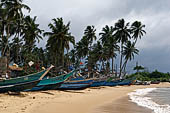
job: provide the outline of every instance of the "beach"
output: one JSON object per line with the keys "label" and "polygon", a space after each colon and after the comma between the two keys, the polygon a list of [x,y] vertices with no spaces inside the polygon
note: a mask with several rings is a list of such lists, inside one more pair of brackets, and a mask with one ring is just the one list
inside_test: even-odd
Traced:
{"label": "beach", "polygon": [[122,86],[110,87],[106,87],[88,88],[84,90],[70,91],[72,90],[66,91],[61,91],[53,90],[49,91],[31,92],[22,92],[21,95],[16,95],[0,94],[0,109],[1,113],[151,113],[152,111],[148,109],[138,106],[134,103],[130,101],[129,100],[128,93],[132,92],[137,89],[149,88],[162,87],[170,87],[170,83],[159,83],[161,84],[143,85]]}

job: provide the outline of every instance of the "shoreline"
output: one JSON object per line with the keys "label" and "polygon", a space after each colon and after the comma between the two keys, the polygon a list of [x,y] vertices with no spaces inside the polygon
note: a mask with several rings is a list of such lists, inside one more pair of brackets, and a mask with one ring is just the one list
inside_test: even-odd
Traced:
{"label": "shoreline", "polygon": [[112,102],[112,103],[104,105],[99,107],[92,111],[94,112],[91,113],[152,113],[152,110],[149,109],[144,107],[139,106],[135,103],[130,101],[130,98],[128,96],[124,96],[126,97],[123,97]]}
{"label": "shoreline", "polygon": [[[88,88],[84,90],[72,91],[56,91],[56,90],[36,92],[23,92],[21,96],[8,95],[4,94],[0,94],[0,111],[3,113],[55,113],[102,113],[102,110],[106,110],[110,106],[121,106],[121,109],[121,110],[125,110],[124,112],[129,113],[126,111],[129,109],[124,109],[127,104],[134,107],[139,107],[138,111],[142,107],[137,106],[137,104],[130,102],[127,94],[137,89],[149,88],[162,87],[170,87],[170,83],[161,83],[159,84],[146,85],[142,85],[136,86],[138,85],[126,86],[106,87],[92,88]],[[110,113],[123,112],[124,111],[120,111],[120,109],[113,109],[118,107],[111,107],[113,108],[109,110],[116,111],[114,112],[108,112]],[[145,110],[149,111],[147,113],[151,110],[145,109]],[[124,104],[121,102],[125,102]],[[125,108],[129,108],[131,107],[127,107]],[[130,111],[128,112],[131,113]]]}

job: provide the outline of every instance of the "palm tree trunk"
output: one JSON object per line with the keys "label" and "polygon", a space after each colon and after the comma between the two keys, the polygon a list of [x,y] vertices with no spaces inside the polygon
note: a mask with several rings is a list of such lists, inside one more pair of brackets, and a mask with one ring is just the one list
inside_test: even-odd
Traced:
{"label": "palm tree trunk", "polygon": [[[4,35],[4,30],[2,26],[2,28],[3,30],[1,36],[3,41]],[[2,52],[3,54],[4,52],[4,48],[2,46],[1,51],[1,56],[3,56]]]}
{"label": "palm tree trunk", "polygon": [[126,70],[127,62],[129,60],[126,60],[123,65],[122,68],[122,69],[125,73]]}
{"label": "palm tree trunk", "polygon": [[102,69],[104,70],[104,61],[102,59],[102,66],[103,68]]}
{"label": "palm tree trunk", "polygon": [[[8,73],[9,67],[9,59],[10,55],[8,53],[7,58],[7,70],[6,71],[8,72],[5,72],[9,75]],[[9,32],[9,25],[6,27],[8,27],[7,31],[8,29],[7,34],[7,42],[5,48],[6,49],[8,45]],[[5,55],[5,51],[4,49],[4,53]],[[9,49],[9,51],[10,51],[10,50]]]}
{"label": "palm tree trunk", "polygon": [[112,75],[114,72],[114,57],[112,57]]}
{"label": "palm tree trunk", "polygon": [[70,64],[69,60],[68,49],[67,50],[67,63],[66,61],[67,68],[67,72],[68,72]]}
{"label": "palm tree trunk", "polygon": [[123,70],[126,66],[128,60],[125,60],[125,61],[122,66],[121,70]]}
{"label": "palm tree trunk", "polygon": [[123,55],[122,56],[123,49],[123,43],[121,43],[121,54],[120,52],[121,56],[120,63],[120,68],[119,77],[120,79],[122,71],[122,67]]}

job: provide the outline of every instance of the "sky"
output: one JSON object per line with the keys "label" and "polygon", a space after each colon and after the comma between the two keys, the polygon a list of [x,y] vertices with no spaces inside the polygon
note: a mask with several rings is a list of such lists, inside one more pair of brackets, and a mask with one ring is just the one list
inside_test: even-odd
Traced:
{"label": "sky", "polygon": [[[37,21],[40,25],[40,28],[46,31],[49,31],[48,24],[53,21],[50,21],[54,18],[62,17],[66,23],[70,21],[71,23],[70,30],[73,36],[75,36],[76,41],[79,41],[83,35],[85,28],[89,25],[94,25],[97,30],[97,35],[106,24],[110,26],[115,24],[119,19],[124,18],[126,22],[132,23],[136,20],[141,21],[145,26],[146,35],[142,37],[143,38],[137,42],[137,47],[140,51],[138,56],[135,56],[134,60],[128,64],[127,68],[130,73],[138,60],[138,64],[148,68],[149,71],[152,71],[156,69],[163,72],[170,72],[170,13],[169,9],[170,7],[170,0],[47,0],[24,0],[24,3],[28,5],[31,9],[31,16],[37,16]],[[47,37],[37,45],[44,47],[46,43]],[[118,63],[118,61],[115,62]]]}

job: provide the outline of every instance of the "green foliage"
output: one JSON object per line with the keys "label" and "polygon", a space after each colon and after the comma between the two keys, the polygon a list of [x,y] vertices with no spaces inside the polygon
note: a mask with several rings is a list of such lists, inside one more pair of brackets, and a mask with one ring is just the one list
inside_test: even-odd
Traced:
{"label": "green foliage", "polygon": [[150,73],[148,72],[141,72],[132,74],[128,76],[126,77],[128,78],[135,77],[138,79],[136,80],[147,81],[155,81],[168,82],[170,79],[170,74],[168,73],[163,73],[156,70]]}
{"label": "green foliage", "polygon": [[67,52],[70,48],[70,45],[68,44],[72,43],[74,46],[75,41],[74,37],[71,34],[69,30],[70,30],[70,22],[69,22],[65,25],[63,20],[62,18],[58,18],[56,19],[52,19],[53,23],[51,23],[48,25],[51,30],[50,32],[46,32],[45,31],[44,36],[48,36],[47,45],[46,44],[47,51],[51,54],[50,58],[51,56],[51,63],[56,66],[64,66],[64,51],[66,48]]}

